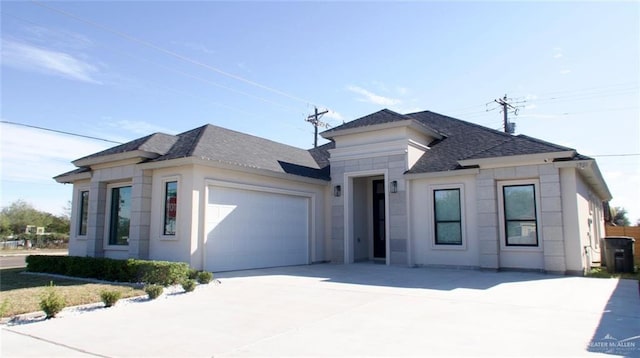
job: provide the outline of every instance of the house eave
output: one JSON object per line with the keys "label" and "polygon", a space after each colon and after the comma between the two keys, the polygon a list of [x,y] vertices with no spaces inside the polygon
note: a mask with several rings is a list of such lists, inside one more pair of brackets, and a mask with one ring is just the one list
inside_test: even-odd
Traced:
{"label": "house eave", "polygon": [[555,162],[554,165],[557,168],[575,168],[580,176],[590,185],[592,189],[598,193],[602,201],[609,201],[612,199],[612,195],[595,160],[591,159],[584,160],[568,161]]}
{"label": "house eave", "polygon": [[522,165],[530,165],[550,163],[557,159],[572,158],[577,154],[572,150],[570,151],[553,152],[517,155],[504,156],[476,159],[467,159],[459,160],[458,164],[463,167],[470,167],[477,166],[483,169]]}
{"label": "house eave", "polygon": [[64,184],[70,184],[80,180],[84,180],[91,179],[92,175],[92,171],[86,171],[88,172],[70,174],[66,175],[64,174],[57,176],[53,178],[56,182]]}
{"label": "house eave", "polygon": [[261,168],[257,168],[239,164],[223,162],[218,160],[213,160],[205,158],[193,157],[185,157],[181,158],[137,164],[142,169],[156,169],[186,165],[197,165],[222,169],[224,169],[265,176],[319,185],[326,185],[330,182],[327,180],[313,178],[287,173],[283,173]]}
{"label": "house eave", "polygon": [[132,160],[137,160],[137,162],[141,162],[150,159],[155,159],[161,155],[157,153],[139,150],[133,150],[135,151],[130,151],[108,155],[100,156],[96,157],[84,158],[79,159],[72,162],[75,166],[80,167],[86,166],[86,167],[105,164],[115,162],[125,161]]}

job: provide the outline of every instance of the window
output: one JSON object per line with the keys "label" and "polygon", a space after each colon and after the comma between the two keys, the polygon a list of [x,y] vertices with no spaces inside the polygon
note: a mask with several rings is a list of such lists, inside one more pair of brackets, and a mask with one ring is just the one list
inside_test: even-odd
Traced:
{"label": "window", "polygon": [[177,192],[177,181],[171,181],[165,182],[164,209],[164,226],[163,235],[175,235],[176,233]]}
{"label": "window", "polygon": [[534,184],[526,184],[524,185],[506,185],[502,187],[503,193],[504,218],[506,246],[538,246],[536,196]]}
{"label": "window", "polygon": [[109,224],[109,245],[128,245],[129,234],[131,214],[131,186],[124,186],[120,187],[111,188],[110,226]]}
{"label": "window", "polygon": [[435,245],[462,245],[462,225],[461,212],[460,189],[440,189],[433,191],[434,203],[435,233]]}
{"label": "window", "polygon": [[80,193],[79,212],[78,235],[82,236],[86,236],[87,234],[88,210],[89,191],[81,191]]}

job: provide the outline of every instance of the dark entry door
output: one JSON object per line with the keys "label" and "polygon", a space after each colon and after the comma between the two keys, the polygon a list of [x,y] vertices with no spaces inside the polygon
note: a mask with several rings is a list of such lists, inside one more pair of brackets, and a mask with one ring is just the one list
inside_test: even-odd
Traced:
{"label": "dark entry door", "polygon": [[384,180],[374,180],[373,183],[373,254],[374,258],[386,258],[386,249],[385,224],[386,220],[385,211],[385,187]]}

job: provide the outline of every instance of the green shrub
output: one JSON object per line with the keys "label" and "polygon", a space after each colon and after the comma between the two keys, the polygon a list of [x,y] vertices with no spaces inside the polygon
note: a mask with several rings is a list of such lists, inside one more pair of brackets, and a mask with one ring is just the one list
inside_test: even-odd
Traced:
{"label": "green shrub", "polygon": [[142,282],[166,286],[180,283],[184,279],[188,277],[189,271],[189,266],[185,263],[181,263],[162,261],[154,261],[132,260],[136,270],[137,282]]}
{"label": "green shrub", "polygon": [[196,286],[196,281],[193,279],[185,279],[181,284],[181,285],[185,292],[191,292],[195,290]]}
{"label": "green shrub", "polygon": [[205,271],[199,271],[197,275],[197,282],[201,284],[206,284],[210,283],[213,279],[213,275],[211,272]]}
{"label": "green shrub", "polygon": [[138,260],[137,259],[119,260],[107,258],[68,256],[51,256],[31,255],[26,258],[27,266],[27,271],[59,274],[68,276],[92,278],[109,281],[154,284],[158,284],[166,286],[180,283],[190,274],[189,267],[187,263],[160,261]]}
{"label": "green shrub", "polygon": [[189,279],[195,280],[199,271],[193,268],[189,268],[188,276],[188,280]]}
{"label": "green shrub", "polygon": [[49,286],[45,288],[45,292],[42,297],[40,301],[40,307],[45,313],[47,319],[53,318],[65,307],[66,303],[63,297],[56,292],[52,280]]}
{"label": "green shrub", "polygon": [[153,300],[160,296],[163,292],[164,288],[162,285],[155,284],[151,284],[144,287],[145,292],[148,294],[149,299]]}
{"label": "green shrub", "polygon": [[101,291],[100,296],[102,301],[105,305],[105,307],[110,307],[114,306],[121,297],[122,296],[121,292],[113,290],[109,290],[111,291]]}

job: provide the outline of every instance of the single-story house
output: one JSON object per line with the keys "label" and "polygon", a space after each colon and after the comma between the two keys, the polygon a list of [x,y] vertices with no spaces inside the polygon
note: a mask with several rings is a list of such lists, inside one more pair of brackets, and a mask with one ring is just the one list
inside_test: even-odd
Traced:
{"label": "single-story house", "polygon": [[518,269],[582,275],[599,257],[599,241],[604,236],[603,203],[612,198],[595,160],[580,154],[575,150],[523,135],[512,135],[429,111],[403,115],[386,109],[349,122],[321,133],[330,142],[317,148],[305,150],[208,124],[177,135],[155,133],[73,161],[77,169],[55,177],[56,182],[73,184],[70,255],[121,258],[137,258],[188,262],[193,268],[220,271],[328,262],[348,264],[361,261],[377,261],[389,265],[465,267],[487,269]]}

